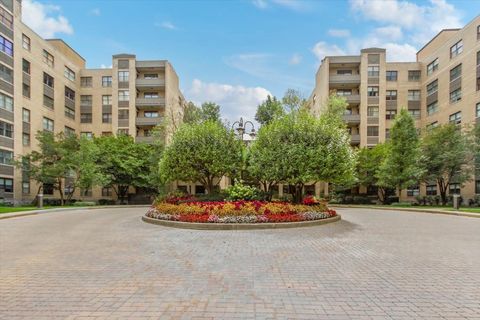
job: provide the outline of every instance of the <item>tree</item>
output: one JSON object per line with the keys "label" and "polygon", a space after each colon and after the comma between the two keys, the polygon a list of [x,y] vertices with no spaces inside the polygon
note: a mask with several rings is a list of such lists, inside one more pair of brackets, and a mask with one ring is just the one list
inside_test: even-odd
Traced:
{"label": "tree", "polygon": [[301,109],[306,109],[308,105],[307,101],[298,90],[292,89],[287,89],[283,98],[282,99],[282,103],[284,107],[288,112],[292,112],[297,111]]}
{"label": "tree", "polygon": [[388,148],[386,158],[380,165],[378,176],[378,184],[379,186],[396,188],[399,196],[402,190],[409,186],[418,183],[424,171],[421,165],[422,160],[419,142],[419,138],[416,130],[413,118],[406,109],[402,109],[399,114],[395,119],[392,127],[390,131],[390,139],[387,144]]}
{"label": "tree", "polygon": [[183,122],[186,123],[197,123],[201,121],[202,117],[202,110],[198,107],[192,102],[190,100],[185,106],[183,118]]}
{"label": "tree", "polygon": [[277,97],[272,97],[268,95],[266,100],[259,105],[258,104],[257,111],[255,116],[255,120],[262,125],[268,124],[274,120],[280,117],[284,114],[282,103],[275,98]]}
{"label": "tree", "polygon": [[201,117],[202,121],[216,121],[220,122],[220,106],[217,104],[213,102],[206,102],[201,105]]}
{"label": "tree", "polygon": [[160,172],[165,181],[172,181],[179,180],[189,182],[201,182],[209,194],[213,193],[215,188],[218,184],[221,177],[227,175],[232,175],[241,167],[242,161],[242,152],[243,144],[237,139],[232,131],[228,130],[217,121],[210,120],[203,123],[195,124],[185,124],[174,134],[172,143],[166,148],[160,163]]}
{"label": "tree", "polygon": [[339,112],[331,112],[330,109],[337,108],[339,103],[345,108],[346,104],[345,100],[330,99],[326,107],[329,111],[325,113],[318,119],[314,117],[305,110],[294,111],[260,128],[257,140],[251,145],[251,174],[257,178],[267,191],[274,183],[283,182],[293,185],[295,190],[293,196],[295,202],[300,202],[303,197],[303,188],[306,183],[321,181],[336,183],[347,183],[353,181],[356,162],[356,156],[350,145],[350,139]]}
{"label": "tree", "polygon": [[380,202],[385,203],[387,192],[387,188],[378,184],[378,179],[379,165],[385,160],[388,150],[387,144],[380,143],[382,144],[378,144],[372,148],[364,148],[360,149],[358,153],[357,172],[357,177],[359,185],[366,186],[374,186],[378,187],[378,195]]}
{"label": "tree", "polygon": [[97,162],[100,167],[101,172],[106,175],[106,182],[105,186],[111,186],[114,190],[122,204],[126,200],[129,187],[143,187],[148,186],[148,177],[152,169],[150,161],[152,150],[152,146],[141,143],[135,143],[134,139],[128,135],[120,135],[118,136],[104,136],[93,139],[100,151]]}
{"label": "tree", "polygon": [[444,206],[447,202],[447,193],[450,183],[454,182],[462,185],[473,178],[474,166],[474,147],[471,143],[469,135],[453,124],[445,124],[428,130],[423,137],[421,145],[421,150],[424,157],[423,162],[425,169],[424,181],[429,182],[435,181],[439,188],[441,199]]}

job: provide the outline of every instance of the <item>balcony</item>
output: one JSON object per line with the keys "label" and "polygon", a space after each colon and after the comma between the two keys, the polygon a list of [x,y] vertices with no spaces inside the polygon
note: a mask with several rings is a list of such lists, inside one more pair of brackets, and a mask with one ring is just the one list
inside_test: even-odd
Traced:
{"label": "balcony", "polygon": [[356,105],[360,104],[360,95],[358,94],[354,94],[350,95],[346,95],[342,97],[346,98],[347,103],[351,105]]}
{"label": "balcony", "polygon": [[358,134],[352,134],[351,137],[351,143],[352,145],[356,145],[360,144],[360,135]]}
{"label": "balcony", "polygon": [[343,115],[343,120],[348,124],[356,125],[360,124],[360,115],[358,114],[347,114]]}
{"label": "balcony", "polygon": [[135,62],[136,68],[149,69],[165,68],[166,65],[166,61],[164,60],[152,60],[150,61],[137,61]]}
{"label": "balcony", "polygon": [[151,79],[139,78],[137,79],[136,80],[136,87],[140,89],[157,89],[161,88],[165,86],[165,79],[163,78],[155,78]]}
{"label": "balcony", "polygon": [[361,60],[361,56],[331,56],[329,57],[328,57],[330,64],[342,64],[340,65],[347,64],[352,64],[356,65],[360,64]]}
{"label": "balcony", "polygon": [[155,126],[159,124],[162,120],[162,117],[137,117],[136,120],[136,125],[139,126]]}
{"label": "balcony", "polygon": [[338,87],[354,86],[358,86],[360,83],[360,75],[358,74],[344,74],[338,75],[330,75],[329,78],[330,87],[335,87],[340,86]]}
{"label": "balcony", "polygon": [[149,143],[149,144],[153,143],[154,139],[154,137],[152,136],[137,136],[135,139],[136,142],[139,143]]}
{"label": "balcony", "polygon": [[165,98],[161,97],[159,98],[137,98],[136,101],[136,107],[140,109],[146,109],[144,108],[152,109],[152,107],[158,107],[156,108],[165,107]]}

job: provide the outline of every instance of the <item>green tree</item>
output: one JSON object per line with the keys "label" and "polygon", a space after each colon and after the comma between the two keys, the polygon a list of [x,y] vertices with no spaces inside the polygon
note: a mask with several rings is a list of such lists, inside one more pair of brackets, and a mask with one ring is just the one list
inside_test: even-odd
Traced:
{"label": "green tree", "polygon": [[298,90],[292,89],[287,89],[282,99],[282,103],[285,109],[289,112],[299,111],[301,109],[306,109],[308,105],[308,102]]}
{"label": "green tree", "polygon": [[165,181],[172,181],[179,180],[189,182],[201,182],[209,194],[213,193],[215,188],[218,184],[221,177],[234,175],[242,165],[242,152],[243,144],[235,136],[233,132],[228,130],[217,121],[205,121],[207,122],[196,124],[185,124],[174,134],[172,143],[167,146],[160,162],[160,172]]}
{"label": "green tree", "polygon": [[422,168],[421,161],[422,160],[418,135],[415,126],[413,118],[406,109],[402,109],[399,114],[395,119],[392,127],[390,131],[390,139],[387,144],[388,148],[387,154],[385,159],[380,165],[378,176],[378,186],[395,188],[400,196],[402,190],[409,186],[418,183],[424,171]]}
{"label": "green tree", "polygon": [[202,110],[198,107],[192,102],[190,101],[185,105],[183,118],[183,122],[186,123],[197,123],[201,121],[202,117]]}
{"label": "green tree", "polygon": [[220,110],[220,106],[217,104],[213,102],[206,102],[201,105],[201,119],[204,121],[216,121],[220,122],[221,121]]}
{"label": "green tree", "polygon": [[276,97],[272,97],[268,95],[266,100],[259,105],[258,104],[257,110],[255,116],[255,120],[262,125],[267,124],[280,117],[284,115],[284,110],[281,102],[276,99]]}
{"label": "green tree", "polygon": [[387,188],[383,186],[378,184],[378,179],[379,165],[384,161],[386,157],[388,152],[388,148],[386,144],[380,143],[382,144],[378,144],[372,148],[361,148],[358,153],[357,174],[358,184],[362,186],[374,186],[378,187],[378,196],[380,201],[384,203],[386,199]]}
{"label": "green tree", "polygon": [[469,135],[453,124],[446,124],[426,131],[421,142],[421,150],[424,157],[422,162],[425,168],[424,181],[429,182],[435,181],[439,188],[441,199],[444,206],[447,202],[447,193],[450,183],[454,182],[462,185],[473,178],[475,149],[471,142]]}

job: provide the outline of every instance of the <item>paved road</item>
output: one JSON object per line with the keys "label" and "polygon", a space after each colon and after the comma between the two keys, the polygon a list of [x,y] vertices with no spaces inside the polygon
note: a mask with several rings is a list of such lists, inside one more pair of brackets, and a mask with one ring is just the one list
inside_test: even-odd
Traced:
{"label": "paved road", "polygon": [[0,221],[0,319],[270,319],[480,319],[480,219],[428,214],[359,209],[342,209],[343,220],[334,224],[297,229],[242,231],[201,231],[174,229],[143,223],[140,219],[143,208],[127,208],[53,213]]}

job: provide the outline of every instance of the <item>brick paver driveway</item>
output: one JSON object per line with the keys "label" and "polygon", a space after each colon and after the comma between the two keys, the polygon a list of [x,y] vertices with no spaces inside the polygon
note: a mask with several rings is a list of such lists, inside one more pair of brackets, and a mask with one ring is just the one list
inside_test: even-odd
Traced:
{"label": "brick paver driveway", "polygon": [[480,219],[417,213],[347,209],[340,210],[344,220],[333,224],[298,229],[243,231],[199,231],[174,229],[143,223],[140,218],[144,208],[128,208],[52,213],[37,216],[0,220],[0,319],[83,319],[112,318],[133,319],[265,319],[424,319],[480,319]]}

